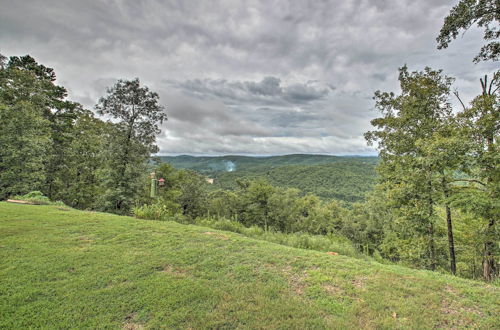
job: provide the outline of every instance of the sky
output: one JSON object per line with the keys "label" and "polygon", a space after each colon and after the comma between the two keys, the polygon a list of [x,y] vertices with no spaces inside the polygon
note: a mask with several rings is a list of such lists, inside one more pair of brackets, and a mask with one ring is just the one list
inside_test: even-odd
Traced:
{"label": "sky", "polygon": [[7,56],[31,54],[39,63],[55,69],[58,83],[68,89],[69,98],[93,110],[96,103],[117,80],[139,78],[143,84],[159,94],[168,116],[157,142],[161,154],[221,155],[226,154],[270,155],[296,153],[313,153],[343,155],[376,155],[376,150],[366,144],[362,134],[371,129],[370,120],[378,116],[372,96],[376,90],[398,92],[398,68],[406,63],[411,71],[430,66],[456,78],[453,89],[457,89],[464,100],[469,100],[480,91],[479,77],[498,68],[495,63],[474,64],[472,60],[483,44],[482,31],[474,28],[461,35],[446,50],[437,50],[435,41],[447,12],[459,1],[439,0],[330,0],[204,1],[74,0],[0,0],[0,53]]}

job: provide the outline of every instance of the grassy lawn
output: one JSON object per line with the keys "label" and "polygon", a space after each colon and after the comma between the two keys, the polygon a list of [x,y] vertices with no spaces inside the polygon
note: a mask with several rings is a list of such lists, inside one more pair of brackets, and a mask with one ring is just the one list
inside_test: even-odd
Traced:
{"label": "grassy lawn", "polygon": [[130,329],[153,328],[273,328],[293,329],[350,328],[500,328],[500,288],[486,284],[433,273],[288,247],[243,237],[237,234],[170,222],[149,221],[100,213],[78,211],[58,206],[17,205],[0,202],[0,328],[121,328]]}

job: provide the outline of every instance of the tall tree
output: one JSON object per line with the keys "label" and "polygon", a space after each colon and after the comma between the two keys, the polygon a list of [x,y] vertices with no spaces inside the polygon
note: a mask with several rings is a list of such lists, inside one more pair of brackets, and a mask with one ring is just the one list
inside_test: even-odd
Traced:
{"label": "tall tree", "polygon": [[102,197],[101,207],[106,210],[122,213],[128,212],[141,187],[141,179],[146,173],[146,161],[150,158],[151,154],[157,152],[158,148],[155,144],[156,137],[160,132],[160,124],[167,119],[163,106],[159,104],[159,97],[157,93],[150,91],[148,87],[142,86],[137,78],[133,80],[120,80],[112,87],[107,90],[107,96],[100,99],[96,107],[99,114],[111,117],[115,122],[114,129],[109,136],[106,155],[108,164],[104,178],[105,192]]}
{"label": "tall tree", "polygon": [[61,178],[61,173],[67,165],[69,146],[71,142],[71,131],[75,120],[81,109],[80,104],[66,100],[67,92],[65,88],[55,84],[56,76],[54,70],[36,62],[33,57],[26,55],[24,56],[11,56],[5,66],[4,74],[7,78],[3,80],[1,96],[5,104],[12,106],[21,102],[28,102],[50,123],[51,145],[45,156],[45,183],[42,190],[50,197],[54,197],[57,191],[57,183]]}
{"label": "tall tree", "polygon": [[461,30],[465,31],[475,24],[479,27],[485,28],[483,37],[487,44],[482,47],[479,53],[474,59],[475,62],[490,60],[497,61],[500,56],[500,43],[498,40],[500,37],[500,30],[499,26],[500,18],[500,2],[497,0],[461,0],[457,5],[452,8],[449,14],[445,19],[439,35],[437,38],[438,45],[438,49],[447,48],[450,42],[457,37]]}
{"label": "tall tree", "polygon": [[483,92],[473,100],[469,107],[465,107],[458,115],[460,122],[464,141],[468,141],[469,149],[464,163],[463,170],[469,177],[462,180],[468,184],[462,189],[464,197],[461,205],[477,216],[486,220],[487,224],[484,234],[483,277],[489,281],[498,276],[499,271],[496,259],[500,251],[496,243],[500,239],[497,229],[497,220],[500,215],[500,148],[499,144],[500,126],[500,100],[497,92],[499,81],[493,80],[488,85],[486,76],[481,82]]}
{"label": "tall tree", "polygon": [[[400,237],[400,242],[413,242],[408,246],[415,247],[421,246],[425,250],[424,257],[425,263],[421,265],[435,270],[438,260],[438,248],[435,238],[435,227],[437,216],[435,209],[439,197],[438,164],[430,160],[424,147],[432,140],[434,135],[450,117],[451,109],[448,99],[452,79],[442,75],[442,71],[437,71],[427,68],[421,72],[410,72],[405,65],[400,70],[399,78],[401,90],[401,94],[382,92],[375,92],[376,106],[384,116],[371,121],[378,130],[366,132],[365,136],[369,143],[378,143],[378,147],[382,161],[378,168],[381,179],[382,187],[385,187],[399,216],[402,226],[396,234]],[[415,252],[407,255],[413,258]]]}
{"label": "tall tree", "polygon": [[5,105],[0,101],[0,199],[15,195],[25,194],[31,191],[38,190],[43,190],[46,178],[46,162],[51,143],[50,136],[50,124],[37,110],[31,103],[24,101],[11,105]]}
{"label": "tall tree", "polygon": [[33,58],[29,56],[17,57],[10,57],[9,62],[2,56],[0,68],[0,150],[1,196],[5,197],[9,195],[26,193],[33,189],[45,190],[49,163],[52,150],[52,125],[50,121],[53,107],[58,99],[57,95],[58,87],[52,83],[55,78],[52,69],[37,65]]}
{"label": "tall tree", "polygon": [[99,174],[104,168],[105,160],[103,151],[107,137],[106,132],[112,130],[112,124],[106,123],[95,117],[91,111],[87,110],[81,112],[76,119],[70,133],[68,149],[65,153],[65,166],[60,167],[58,178],[56,182],[56,189],[53,194],[54,199],[63,201],[65,204],[82,209],[89,209],[93,207],[97,197],[100,193],[100,185]]}

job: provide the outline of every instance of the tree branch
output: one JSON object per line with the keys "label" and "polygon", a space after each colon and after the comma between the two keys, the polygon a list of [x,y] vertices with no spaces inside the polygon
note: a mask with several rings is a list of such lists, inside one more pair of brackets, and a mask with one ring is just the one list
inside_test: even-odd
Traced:
{"label": "tree branch", "polygon": [[466,110],[466,108],[465,104],[464,104],[459,96],[459,95],[458,91],[456,91],[452,93],[457,97],[457,98],[460,102],[464,110]]}

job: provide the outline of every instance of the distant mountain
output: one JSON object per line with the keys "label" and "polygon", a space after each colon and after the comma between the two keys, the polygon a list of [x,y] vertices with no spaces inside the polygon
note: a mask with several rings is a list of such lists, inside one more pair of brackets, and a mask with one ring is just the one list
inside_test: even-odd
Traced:
{"label": "distant mountain", "polygon": [[164,162],[167,162],[176,168],[183,169],[190,169],[202,172],[235,171],[236,170],[250,170],[256,167],[272,167],[290,165],[318,165],[344,161],[357,161],[365,163],[376,164],[378,161],[378,157],[366,156],[342,156],[299,154],[289,154],[291,155],[258,157],[252,156],[239,156],[233,155],[223,156],[203,157],[183,155],[179,156],[162,156],[158,157]]}
{"label": "distant mountain", "polygon": [[325,199],[337,199],[349,202],[354,202],[362,200],[367,192],[372,189],[376,178],[375,167],[379,159],[375,157],[359,156],[336,156],[322,155],[292,154],[290,155],[261,157],[237,156],[199,157],[185,155],[181,156],[161,156],[161,161],[169,163],[177,169],[190,169],[214,179],[213,188],[233,189],[237,187],[236,179],[263,179],[276,186],[295,188],[300,189],[304,194],[311,193]]}

